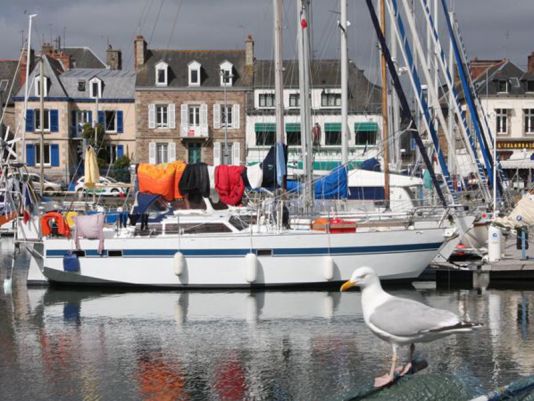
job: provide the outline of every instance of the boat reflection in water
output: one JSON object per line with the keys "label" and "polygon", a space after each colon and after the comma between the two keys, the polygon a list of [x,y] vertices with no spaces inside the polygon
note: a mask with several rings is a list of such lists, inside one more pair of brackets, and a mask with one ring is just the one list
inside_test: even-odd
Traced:
{"label": "boat reflection in water", "polygon": [[[13,375],[9,381],[0,378],[4,391],[2,399],[44,399],[199,400],[330,400],[347,399],[369,385],[389,356],[390,347],[371,335],[363,321],[359,291],[342,294],[335,292],[152,292],[110,293],[48,289],[44,290],[27,290],[27,301],[20,295],[11,299],[15,303],[12,330],[3,340],[13,352],[7,363],[24,372],[21,376]],[[529,326],[518,329],[502,318],[508,316],[509,294],[488,296],[466,291],[442,293],[430,291],[401,290],[394,293],[469,315],[470,319],[484,321],[486,326],[473,336],[454,336],[422,347],[430,362],[429,373],[449,374],[469,380],[476,386],[490,388],[515,378],[517,374],[533,367],[524,365],[527,358],[523,355],[528,342],[522,335]],[[498,332],[500,337],[509,339],[508,346],[493,337]],[[493,315],[487,312],[488,303],[497,308]],[[32,386],[20,385],[31,377]]]}

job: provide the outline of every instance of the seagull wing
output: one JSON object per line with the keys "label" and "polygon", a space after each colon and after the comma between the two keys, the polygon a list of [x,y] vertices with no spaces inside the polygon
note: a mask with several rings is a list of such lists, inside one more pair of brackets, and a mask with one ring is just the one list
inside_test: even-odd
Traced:
{"label": "seagull wing", "polygon": [[457,315],[447,310],[437,309],[415,301],[396,297],[392,297],[373,310],[369,318],[371,323],[379,329],[394,336],[403,337],[407,337],[416,336],[426,332],[432,332],[445,330],[461,324],[461,322]]}

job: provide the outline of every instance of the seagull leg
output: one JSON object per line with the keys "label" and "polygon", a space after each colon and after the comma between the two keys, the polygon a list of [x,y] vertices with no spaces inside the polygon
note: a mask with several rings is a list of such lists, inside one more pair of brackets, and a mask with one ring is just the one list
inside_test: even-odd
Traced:
{"label": "seagull leg", "polygon": [[413,358],[414,356],[415,346],[413,342],[412,344],[410,344],[409,352],[409,356],[407,364],[403,367],[401,369],[399,373],[401,377],[411,372],[413,367]]}
{"label": "seagull leg", "polygon": [[375,378],[374,383],[374,387],[377,388],[383,387],[389,384],[393,383],[395,376],[395,369],[398,361],[397,346],[396,344],[392,344],[393,353],[392,362],[391,368],[389,374],[386,374],[380,377]]}

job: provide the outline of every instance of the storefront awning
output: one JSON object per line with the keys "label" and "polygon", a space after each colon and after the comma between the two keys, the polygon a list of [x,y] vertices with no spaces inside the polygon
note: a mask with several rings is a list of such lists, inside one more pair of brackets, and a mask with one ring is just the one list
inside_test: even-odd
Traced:
{"label": "storefront awning", "polygon": [[377,132],[378,130],[378,124],[375,122],[356,122],[354,126],[355,133],[356,132]]}
{"label": "storefront awning", "polygon": [[276,124],[274,123],[255,123],[255,132],[276,132]]}
{"label": "storefront awning", "polygon": [[325,123],[325,131],[326,133],[333,132],[341,132],[341,123]]}
{"label": "storefront awning", "polygon": [[301,132],[301,128],[300,123],[286,123],[286,131],[287,133],[292,132]]}

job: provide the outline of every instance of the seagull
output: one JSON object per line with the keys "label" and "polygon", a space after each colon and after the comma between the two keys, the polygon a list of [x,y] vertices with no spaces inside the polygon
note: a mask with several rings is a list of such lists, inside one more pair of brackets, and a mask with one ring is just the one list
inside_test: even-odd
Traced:
{"label": "seagull", "polygon": [[434,308],[413,300],[392,296],[383,290],[376,272],[371,267],[360,267],[354,271],[350,279],[342,285],[340,291],[344,292],[355,286],[361,287],[362,294],[361,299],[362,307],[365,323],[375,335],[392,345],[393,353],[392,364],[389,374],[375,379],[375,387],[382,387],[394,382],[398,357],[397,353],[399,346],[410,345],[409,363],[400,372],[401,377],[411,369],[416,342],[429,342],[455,333],[468,332],[481,325],[476,323],[463,321],[455,314],[449,311]]}

